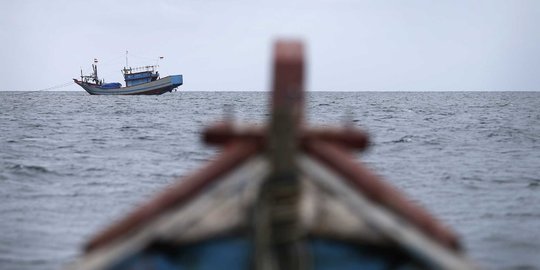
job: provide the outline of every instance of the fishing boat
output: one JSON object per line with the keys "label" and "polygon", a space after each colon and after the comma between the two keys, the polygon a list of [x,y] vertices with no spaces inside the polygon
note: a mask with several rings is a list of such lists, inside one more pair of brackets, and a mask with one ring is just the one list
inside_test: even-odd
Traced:
{"label": "fishing boat", "polygon": [[92,66],[93,73],[89,75],[83,75],[81,69],[81,75],[80,80],[74,79],[74,82],[80,86],[91,95],[159,95],[167,92],[171,92],[181,85],[183,84],[183,75],[173,75],[162,78],[157,70],[158,66],[156,65],[133,68],[127,66],[122,69],[122,73],[125,81],[125,86],[124,88],[120,82],[106,83],[103,79],[99,79],[97,71],[97,59],[94,59]]}
{"label": "fishing boat", "polygon": [[259,270],[290,269],[475,269],[455,234],[426,211],[371,171],[352,155],[353,151],[364,150],[369,144],[368,136],[362,131],[348,125],[332,129],[308,127],[303,118],[303,91],[304,65],[302,44],[297,41],[278,41],[275,46],[273,91],[271,95],[270,118],[267,125],[243,125],[227,121],[220,122],[207,128],[202,135],[206,143],[223,147],[220,154],[201,169],[183,178],[125,217],[99,233],[86,244],[83,255],[68,269],[255,269]]}

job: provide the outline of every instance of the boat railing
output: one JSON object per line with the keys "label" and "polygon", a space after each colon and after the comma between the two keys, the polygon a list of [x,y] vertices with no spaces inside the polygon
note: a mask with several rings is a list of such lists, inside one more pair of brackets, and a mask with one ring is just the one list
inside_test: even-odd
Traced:
{"label": "boat railing", "polygon": [[150,65],[152,66],[148,66],[134,67],[135,68],[129,67],[130,68],[125,67],[122,71],[124,75],[135,73],[144,72],[150,72],[154,73],[159,66],[157,65]]}

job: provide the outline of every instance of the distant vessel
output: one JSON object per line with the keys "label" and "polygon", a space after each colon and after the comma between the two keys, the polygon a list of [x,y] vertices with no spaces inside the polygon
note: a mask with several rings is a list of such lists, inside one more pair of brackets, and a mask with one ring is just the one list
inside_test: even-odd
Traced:
{"label": "distant vessel", "polygon": [[182,75],[173,75],[161,78],[157,69],[158,65],[138,67],[137,68],[125,67],[122,70],[126,86],[122,88],[122,84],[117,82],[110,83],[106,83],[103,79],[99,80],[97,73],[97,59],[94,59],[94,64],[92,64],[93,73],[89,75],[83,75],[81,69],[81,76],[80,80],[74,79],[74,82],[80,86],[91,95],[159,95],[167,92],[171,92],[179,86],[183,84],[183,79]]}

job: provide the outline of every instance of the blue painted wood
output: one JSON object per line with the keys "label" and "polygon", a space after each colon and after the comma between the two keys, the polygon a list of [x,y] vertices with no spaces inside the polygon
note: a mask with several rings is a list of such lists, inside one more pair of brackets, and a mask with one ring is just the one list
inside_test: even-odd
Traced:
{"label": "blue painted wood", "polygon": [[252,246],[250,241],[246,238],[234,237],[216,239],[182,247],[175,247],[157,246],[149,249],[120,262],[111,268],[111,270],[132,270],[145,269],[166,270],[179,269],[177,270],[190,269],[198,269],[202,270],[219,269],[233,269],[246,270],[251,269],[250,262]]}
{"label": "blue painted wood", "polygon": [[362,269],[366,270],[403,269],[414,269],[410,263],[402,257],[398,250],[383,249],[374,247],[364,246],[360,246],[344,242],[321,239],[312,239],[309,243],[310,254],[313,259],[313,270],[329,270],[333,269],[348,270],[353,270]]}
{"label": "blue painted wood", "polygon": [[[252,269],[253,244],[248,237],[224,237],[185,246],[163,245],[155,245],[116,264],[109,270],[127,270],[150,269],[160,270],[183,269],[203,270],[218,269],[234,269],[242,270]],[[415,269],[411,263],[398,249],[384,249],[368,246],[361,246],[340,241],[314,238],[307,241],[308,260],[311,260],[310,264],[314,270],[333,270],[337,269],[352,270],[362,269],[371,270],[398,269],[397,270]]]}

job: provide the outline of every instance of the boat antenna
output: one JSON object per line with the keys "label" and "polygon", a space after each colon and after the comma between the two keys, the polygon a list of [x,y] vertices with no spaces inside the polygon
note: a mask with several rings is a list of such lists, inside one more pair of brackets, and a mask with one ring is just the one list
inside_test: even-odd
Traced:
{"label": "boat antenna", "polygon": [[164,59],[164,57],[163,56],[159,56],[157,60],[156,61],[156,65],[154,66],[158,67],[158,64],[160,60]]}
{"label": "boat antenna", "polygon": [[126,50],[126,66],[125,66],[127,70],[128,64],[128,50]]}

